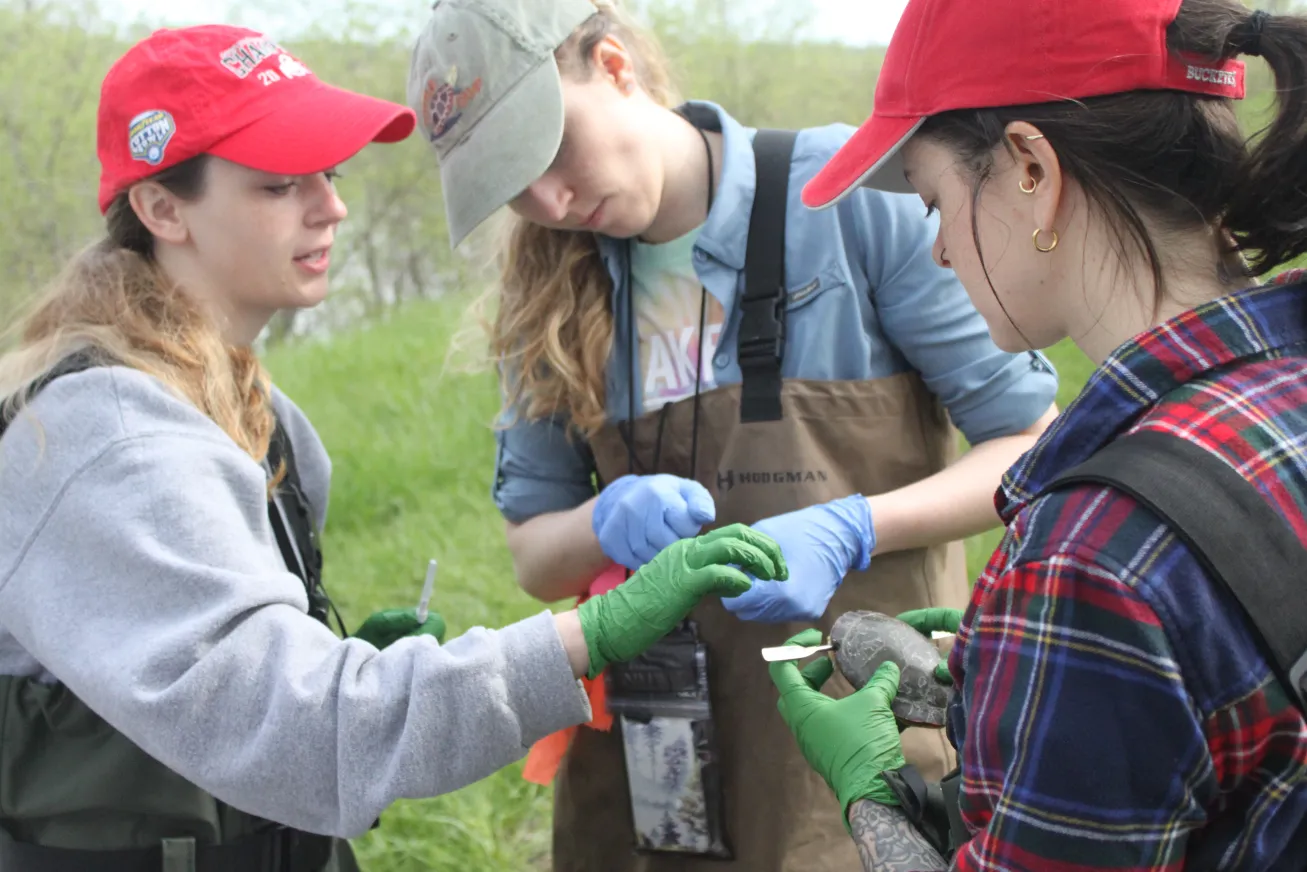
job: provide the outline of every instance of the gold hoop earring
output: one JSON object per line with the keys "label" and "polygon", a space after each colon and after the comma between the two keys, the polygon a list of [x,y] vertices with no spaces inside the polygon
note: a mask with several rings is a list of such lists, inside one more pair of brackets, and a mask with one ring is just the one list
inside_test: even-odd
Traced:
{"label": "gold hoop earring", "polygon": [[1052,244],[1047,247],[1041,247],[1039,239],[1040,235],[1043,231],[1037,227],[1032,236],[1035,248],[1042,253],[1047,253],[1052,251],[1057,247],[1059,239],[1055,230],[1048,231],[1053,235]]}
{"label": "gold hoop earring", "polygon": [[1026,194],[1033,194],[1037,187],[1037,182],[1032,178],[1030,180],[1031,184],[1029,188],[1026,187],[1024,179],[1019,182],[1019,189]]}

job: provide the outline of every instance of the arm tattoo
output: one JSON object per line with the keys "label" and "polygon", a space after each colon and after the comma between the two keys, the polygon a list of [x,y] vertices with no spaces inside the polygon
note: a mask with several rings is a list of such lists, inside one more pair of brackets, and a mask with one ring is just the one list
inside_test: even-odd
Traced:
{"label": "arm tattoo", "polygon": [[865,872],[943,872],[949,866],[899,809],[863,799],[854,802],[850,808],[849,821]]}

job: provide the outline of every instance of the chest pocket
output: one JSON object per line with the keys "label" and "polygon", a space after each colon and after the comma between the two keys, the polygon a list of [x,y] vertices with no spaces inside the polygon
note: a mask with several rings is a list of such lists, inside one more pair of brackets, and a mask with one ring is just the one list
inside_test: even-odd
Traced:
{"label": "chest pocket", "polygon": [[785,306],[787,313],[794,313],[810,307],[819,301],[823,301],[826,306],[834,305],[841,309],[853,302],[848,299],[840,299],[838,303],[835,298],[843,298],[851,286],[849,279],[839,265],[832,263],[825,267],[818,273],[791,283],[787,289]]}

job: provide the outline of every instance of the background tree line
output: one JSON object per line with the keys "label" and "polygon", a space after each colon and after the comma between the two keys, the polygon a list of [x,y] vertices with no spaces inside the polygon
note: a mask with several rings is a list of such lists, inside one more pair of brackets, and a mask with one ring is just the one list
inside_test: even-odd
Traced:
{"label": "background tree line", "polygon": [[[0,323],[9,323],[19,306],[72,251],[98,237],[102,224],[96,205],[95,115],[100,83],[111,62],[149,29],[112,20],[97,0],[0,0],[0,277]],[[717,101],[747,125],[792,127],[841,121],[856,124],[869,113],[883,49],[814,42],[802,34],[813,13],[808,0],[627,0],[627,5],[662,40],[682,95]],[[268,338],[274,342],[290,333],[332,328],[382,314],[400,300],[433,297],[482,282],[484,261],[474,244],[457,254],[449,250],[438,173],[433,154],[419,135],[399,145],[370,149],[346,166],[339,184],[350,208],[333,256],[333,298],[317,311],[275,321]],[[403,103],[411,45],[428,12],[425,2],[410,10],[374,0],[349,0],[329,26],[314,23],[291,40],[274,34],[325,80]],[[302,0],[284,0],[279,6],[309,22],[321,21],[319,5]],[[1253,89],[1265,98],[1266,73],[1254,66]],[[1271,0],[1261,5],[1283,12],[1294,0]],[[1252,100],[1248,108],[1255,111],[1266,99]],[[225,18],[240,22],[239,8]]]}
{"label": "background tree line", "polygon": [[[48,279],[69,254],[98,236],[103,225],[96,207],[95,117],[101,79],[113,61],[149,28],[111,21],[96,0],[0,0],[0,277],[0,319],[7,323],[30,293]],[[780,126],[861,120],[868,111],[882,51],[792,40],[809,13],[804,3],[759,4],[738,0],[651,0],[629,4],[662,38],[683,95],[716,100],[749,124]],[[350,210],[333,253],[333,297],[321,310],[275,323],[269,337],[273,341],[289,333],[335,327],[383,313],[399,300],[434,297],[477,281],[482,262],[474,245],[459,254],[450,251],[435,156],[419,135],[401,144],[368,150],[344,167],[339,186]],[[293,40],[274,35],[324,80],[403,103],[412,42],[427,16],[425,3],[401,22],[393,6],[364,3],[346,7],[347,27],[330,32],[317,25]],[[315,20],[306,3],[304,21]]]}

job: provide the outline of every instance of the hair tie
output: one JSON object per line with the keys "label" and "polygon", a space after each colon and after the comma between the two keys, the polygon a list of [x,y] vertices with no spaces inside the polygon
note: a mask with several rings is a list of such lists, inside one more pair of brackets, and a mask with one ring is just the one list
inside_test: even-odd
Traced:
{"label": "hair tie", "polygon": [[1262,33],[1265,22],[1272,16],[1264,10],[1258,9],[1231,31],[1229,39],[1230,46],[1239,54],[1257,57],[1262,56],[1261,41]]}

